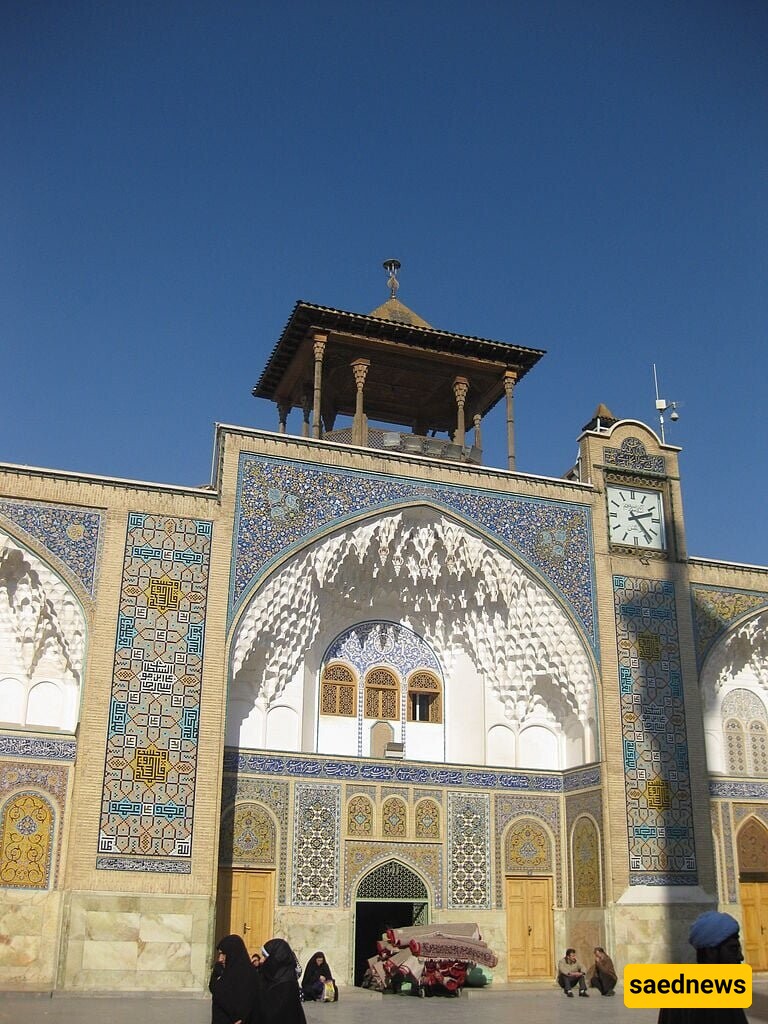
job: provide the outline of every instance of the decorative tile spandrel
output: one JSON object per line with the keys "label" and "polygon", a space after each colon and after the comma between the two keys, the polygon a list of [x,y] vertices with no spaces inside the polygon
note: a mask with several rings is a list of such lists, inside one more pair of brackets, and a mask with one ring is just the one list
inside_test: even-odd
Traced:
{"label": "decorative tile spandrel", "polygon": [[691,790],[681,664],[674,587],[672,582],[613,576],[628,822],[630,885],[696,885],[698,880],[695,852]]}
{"label": "decorative tile spandrel", "polygon": [[103,869],[190,873],[192,838],[206,607],[212,526],[209,521],[135,513],[129,514],[116,641],[97,866]]}
{"label": "decorative tile spandrel", "polygon": [[346,521],[400,505],[427,503],[452,513],[497,538],[537,570],[570,605],[596,650],[596,637],[592,571],[591,512],[588,506],[570,502],[556,502],[402,478],[342,470],[315,464],[279,460],[242,453],[240,459],[230,599],[230,617],[244,601],[252,585],[276,559],[310,541],[315,536]]}

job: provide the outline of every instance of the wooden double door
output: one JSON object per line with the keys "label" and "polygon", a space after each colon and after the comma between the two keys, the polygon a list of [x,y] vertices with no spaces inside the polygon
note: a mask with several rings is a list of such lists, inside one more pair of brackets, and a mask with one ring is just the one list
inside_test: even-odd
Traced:
{"label": "wooden double door", "polygon": [[740,882],[740,896],[743,919],[743,927],[741,939],[746,961],[754,971],[768,971],[768,882]]}
{"label": "wooden double door", "polygon": [[553,978],[555,973],[553,941],[553,893],[551,877],[507,877],[505,881],[505,897],[507,921],[508,978],[513,979]]}
{"label": "wooden double door", "polygon": [[256,951],[273,936],[274,882],[275,871],[221,868],[219,872],[217,898],[217,925],[216,940],[227,934],[238,934],[242,936],[250,953]]}

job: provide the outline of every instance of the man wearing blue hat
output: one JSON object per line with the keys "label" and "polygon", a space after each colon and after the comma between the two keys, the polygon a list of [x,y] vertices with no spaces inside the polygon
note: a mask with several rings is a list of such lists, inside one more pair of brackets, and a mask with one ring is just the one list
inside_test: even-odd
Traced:
{"label": "man wearing blue hat", "polygon": [[[689,941],[696,951],[697,964],[740,964],[744,959],[740,943],[738,921],[727,913],[708,911],[698,917],[690,928]],[[749,1024],[742,1008],[724,1008],[668,1008],[659,1010],[658,1024]]]}

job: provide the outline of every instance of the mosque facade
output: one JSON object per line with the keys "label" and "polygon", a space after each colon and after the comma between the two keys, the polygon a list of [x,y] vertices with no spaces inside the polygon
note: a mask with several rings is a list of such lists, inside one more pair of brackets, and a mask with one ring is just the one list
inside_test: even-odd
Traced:
{"label": "mosque facade", "polygon": [[[212,483],[197,489],[0,464],[0,986],[9,989],[201,991],[206,984],[215,937],[236,930],[254,950],[273,934],[288,938],[302,961],[321,947],[342,984],[356,984],[385,926],[474,920],[498,956],[500,980],[551,979],[564,946],[609,948],[616,963],[687,960],[687,925],[703,910],[717,907],[737,916],[752,969],[768,971],[768,568],[697,559],[687,552],[677,449],[640,421],[618,420],[602,406],[580,434],[578,462],[562,479],[518,473],[514,463],[514,394],[543,352],[436,330],[399,302],[393,274],[391,299],[368,316],[298,302],[253,393],[278,407],[276,432],[216,425]],[[482,465],[483,418],[499,402],[506,407],[507,463],[503,470]]]}

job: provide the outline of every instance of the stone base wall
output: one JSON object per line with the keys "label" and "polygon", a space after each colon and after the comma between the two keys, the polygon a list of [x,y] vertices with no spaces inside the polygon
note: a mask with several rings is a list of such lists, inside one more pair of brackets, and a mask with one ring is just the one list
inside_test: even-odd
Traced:
{"label": "stone base wall", "polygon": [[593,962],[593,951],[596,946],[603,946],[614,959],[610,929],[610,923],[605,909],[598,907],[581,907],[556,910],[554,915],[555,923],[555,962],[553,966],[553,977],[556,967],[556,963],[564,954],[566,948],[571,947],[575,948],[579,960],[588,970]]}
{"label": "stone base wall", "polygon": [[0,889],[0,988],[6,990],[47,991],[54,988],[56,979],[62,904],[62,894],[56,891],[38,892],[30,890]]}
{"label": "stone base wall", "polygon": [[212,935],[213,907],[209,897],[141,895],[120,895],[90,892],[73,892],[68,895],[58,985],[61,989],[77,991],[170,991],[177,993],[198,993],[207,986],[212,959],[213,940]]}
{"label": "stone base wall", "polygon": [[610,951],[620,972],[628,963],[680,963],[693,962],[693,952],[688,942],[688,934],[692,921],[705,911],[713,909],[712,903],[680,903],[634,904],[624,902],[611,906],[607,912],[612,923],[614,948]]}

